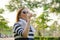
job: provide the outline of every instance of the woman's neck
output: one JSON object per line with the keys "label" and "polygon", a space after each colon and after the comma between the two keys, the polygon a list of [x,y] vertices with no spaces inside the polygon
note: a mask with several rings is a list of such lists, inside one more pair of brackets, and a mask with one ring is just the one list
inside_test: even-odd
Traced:
{"label": "woman's neck", "polygon": [[27,23],[27,19],[25,18],[19,18],[25,20]]}

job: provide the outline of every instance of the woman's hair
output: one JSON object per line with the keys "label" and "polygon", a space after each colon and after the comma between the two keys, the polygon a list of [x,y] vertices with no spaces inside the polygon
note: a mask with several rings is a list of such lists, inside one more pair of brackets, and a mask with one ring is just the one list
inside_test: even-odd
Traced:
{"label": "woman's hair", "polygon": [[20,18],[21,13],[24,8],[25,7],[23,7],[19,9],[16,16],[16,22],[18,22]]}

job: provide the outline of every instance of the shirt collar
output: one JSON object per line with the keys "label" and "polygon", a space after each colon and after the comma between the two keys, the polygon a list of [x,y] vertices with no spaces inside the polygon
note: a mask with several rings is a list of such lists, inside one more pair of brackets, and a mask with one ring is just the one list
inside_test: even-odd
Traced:
{"label": "shirt collar", "polygon": [[20,17],[19,21],[26,23],[26,20],[25,20],[21,18]]}

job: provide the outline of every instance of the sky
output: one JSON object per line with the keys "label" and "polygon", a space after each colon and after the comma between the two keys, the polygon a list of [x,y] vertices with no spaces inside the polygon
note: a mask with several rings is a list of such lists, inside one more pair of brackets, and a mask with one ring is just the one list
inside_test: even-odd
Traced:
{"label": "sky", "polygon": [[[10,12],[7,10],[3,13],[3,17],[9,22],[8,24],[9,26],[13,26],[14,22],[15,23],[16,11],[12,12]],[[49,19],[54,19],[54,20],[47,23],[49,25],[51,25],[56,19],[57,21],[58,16],[55,15],[57,14],[52,14],[52,13],[48,15],[50,16]],[[1,0],[3,1],[0,0],[0,8],[6,9],[5,6],[5,5],[9,3],[10,0]],[[33,10],[35,10],[35,12],[33,13],[37,14],[38,17],[43,11],[43,8],[38,8]],[[58,19],[59,22],[58,23],[60,22]]]}

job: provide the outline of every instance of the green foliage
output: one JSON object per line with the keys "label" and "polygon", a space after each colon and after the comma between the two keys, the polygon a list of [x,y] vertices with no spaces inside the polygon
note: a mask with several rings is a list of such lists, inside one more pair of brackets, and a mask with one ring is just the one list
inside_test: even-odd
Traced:
{"label": "green foliage", "polygon": [[[6,30],[10,30],[12,28],[9,28],[8,24],[7,26],[7,22],[1,15],[0,18],[0,33],[3,33],[6,31],[7,32]],[[2,31],[3,31],[4,32],[2,32]]]}
{"label": "green foliage", "polygon": [[0,8],[0,13],[1,15],[4,11],[4,9]]}
{"label": "green foliage", "polygon": [[[20,8],[19,8],[24,6],[24,7],[27,7],[30,8],[31,10],[33,10],[33,8],[43,7],[44,10],[45,12],[47,10],[51,12],[56,12],[56,13],[60,13],[60,0],[51,0],[51,2],[50,3],[47,3],[47,0],[36,1],[36,0],[33,0],[33,2],[31,0],[12,0],[9,2],[9,5],[6,5],[7,7],[10,11],[13,11]],[[54,7],[52,7],[54,5]],[[57,6],[58,5],[58,7]],[[48,9],[49,9],[49,10]]]}
{"label": "green foliage", "polygon": [[33,8],[37,8],[41,6],[40,5],[39,6],[40,2],[34,0],[33,2],[31,1],[26,1],[28,0],[24,1],[27,3],[26,6],[31,9]]}
{"label": "green foliage", "polygon": [[[4,18],[4,17],[0,15],[0,33],[2,33],[7,30],[11,30],[10,29],[7,24],[7,22]],[[1,8],[0,10],[0,14],[2,14],[4,11],[5,10]]]}
{"label": "green foliage", "polygon": [[44,4],[43,6],[44,10],[49,10],[47,9],[51,6],[48,4]]}
{"label": "green foliage", "polygon": [[11,12],[15,10],[15,9],[16,8],[11,5],[6,5],[6,6]]}
{"label": "green foliage", "polygon": [[46,17],[48,17],[48,13],[46,12],[47,13],[43,12],[40,16],[36,18],[36,22],[39,28],[40,26],[40,29],[44,29],[48,27],[49,26],[45,23],[51,20]]}
{"label": "green foliage", "polygon": [[8,11],[13,11],[20,8],[21,7],[26,7],[26,6],[32,10],[34,10],[31,8],[36,8],[41,6],[39,4],[41,3],[37,1],[33,1],[33,2],[29,0],[30,1],[26,0],[11,0],[7,6],[6,4],[6,8],[10,10]]}
{"label": "green foliage", "polygon": [[60,0],[55,0],[56,3],[60,3]]}
{"label": "green foliage", "polygon": [[[42,14],[40,16],[35,19],[35,23],[37,24],[37,28],[35,28],[39,30],[37,31],[43,30],[49,26],[46,24],[46,23],[52,19],[50,19],[46,18],[50,16],[47,15],[51,12],[54,13],[55,11],[56,14],[60,13],[60,0],[51,0],[51,2],[49,3],[47,3],[47,0],[43,0],[39,1],[33,0],[33,2],[30,0],[11,0],[7,6],[6,4],[6,8],[11,12],[12,12],[20,8],[21,7],[27,7],[31,9],[32,11],[33,9],[34,8],[43,7],[43,11],[44,10]],[[55,25],[51,25],[50,29],[51,28],[53,30],[57,29],[56,28]],[[4,27],[3,25],[6,25],[6,22],[1,22],[0,24],[2,29],[2,25]],[[2,9],[0,13],[4,12],[2,11]],[[57,5],[58,3],[58,7]],[[2,20],[1,18],[0,20]],[[7,27],[7,29],[8,29],[8,28]],[[51,39],[50,38],[50,40],[51,40]]]}
{"label": "green foliage", "polygon": [[33,39],[38,40],[60,40],[60,37],[36,37]]}
{"label": "green foliage", "polygon": [[5,5],[7,9],[11,12],[12,12],[17,9],[20,8],[20,1],[18,0],[11,0],[8,5]]}
{"label": "green foliage", "polygon": [[[49,9],[51,9],[48,11],[53,12],[60,13],[60,0],[52,0],[52,2],[51,2],[46,6],[50,5]],[[52,6],[53,6],[53,7],[52,8]]]}
{"label": "green foliage", "polygon": [[[27,7],[31,9],[32,11],[33,9],[34,8],[43,7],[44,11],[48,10],[48,8],[50,12],[53,12],[60,13],[60,0],[51,0],[51,2],[49,3],[47,3],[47,0],[43,0],[39,1],[33,0],[33,2],[30,0],[11,0],[9,3],[9,5],[6,5],[7,9],[10,9],[8,10],[13,11],[20,8],[21,7]],[[54,7],[51,6],[55,5],[54,6]],[[57,6],[58,4],[58,8]]]}

